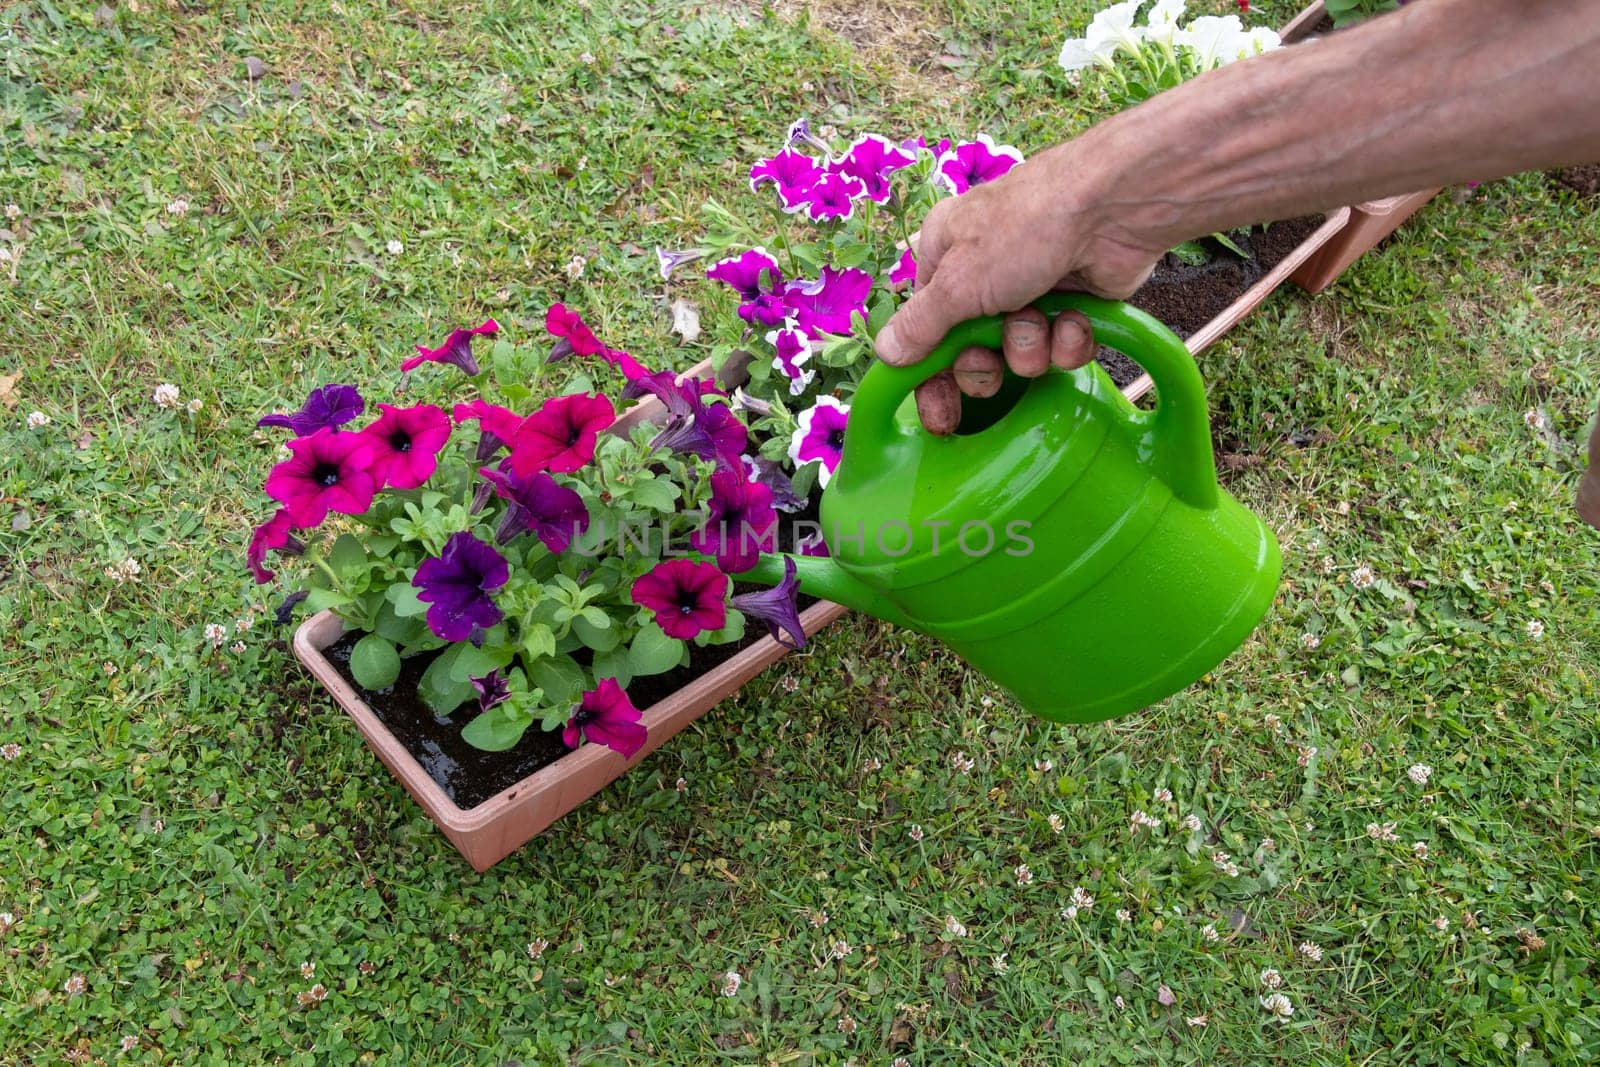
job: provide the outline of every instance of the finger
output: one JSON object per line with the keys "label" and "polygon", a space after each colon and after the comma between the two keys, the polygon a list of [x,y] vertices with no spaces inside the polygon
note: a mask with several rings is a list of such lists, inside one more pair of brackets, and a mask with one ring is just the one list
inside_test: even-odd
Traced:
{"label": "finger", "polygon": [[946,218],[956,202],[947,199],[935,205],[925,217],[913,245],[913,251],[917,269],[915,285],[919,290],[930,283],[949,244],[948,228]]}
{"label": "finger", "polygon": [[1047,317],[1037,309],[1027,308],[1004,316],[1003,347],[1006,360],[1012,371],[1022,377],[1038,377],[1048,369],[1050,362],[1050,326]]}
{"label": "finger", "polygon": [[1092,360],[1097,352],[1088,318],[1082,313],[1073,309],[1060,313],[1052,326],[1050,348],[1050,362],[1058,368],[1069,370],[1084,366]]}
{"label": "finger", "polygon": [[959,300],[952,291],[953,285],[944,280],[951,276],[948,270],[935,275],[927,284],[921,284],[920,266],[918,289],[891,317],[875,337],[874,346],[878,357],[890,366],[903,366],[920,360],[928,355],[953,326],[981,312],[973,300]]}
{"label": "finger", "polygon": [[947,370],[934,376],[917,388],[915,395],[918,414],[926,429],[931,433],[943,435],[955,431],[960,419],[960,396],[953,374]]}
{"label": "finger", "polygon": [[967,348],[957,358],[953,367],[956,384],[961,392],[972,397],[991,397],[998,391],[1003,381],[1004,365],[999,355],[990,350],[982,348]]}

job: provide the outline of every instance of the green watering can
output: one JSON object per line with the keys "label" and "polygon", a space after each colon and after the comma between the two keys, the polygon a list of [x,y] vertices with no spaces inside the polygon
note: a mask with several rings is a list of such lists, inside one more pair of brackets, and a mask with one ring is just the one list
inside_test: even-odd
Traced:
{"label": "green watering can", "polygon": [[[1041,717],[1061,722],[1092,722],[1139,710],[1188,686],[1218,664],[1248,636],[1274,599],[1281,568],[1278,545],[1265,524],[1217,485],[1202,381],[1184,344],[1157,320],[1125,304],[1060,292],[1035,304],[1050,316],[1070,308],[1085,313],[1097,339],[1141,364],[1154,380],[1160,401],[1152,412],[1135,408],[1096,364],[1027,380],[1010,376],[1000,394],[984,403],[966,399],[961,430],[947,437],[926,433],[907,400],[918,385],[944,369],[968,346],[1001,347],[1002,320],[975,319],[957,326],[926,360],[900,369],[877,363],[866,372],[852,401],[842,458],[821,500],[820,525],[832,558],[795,557],[802,591],[935,637]],[[743,578],[776,585],[784,576],[784,556],[768,555]]]}

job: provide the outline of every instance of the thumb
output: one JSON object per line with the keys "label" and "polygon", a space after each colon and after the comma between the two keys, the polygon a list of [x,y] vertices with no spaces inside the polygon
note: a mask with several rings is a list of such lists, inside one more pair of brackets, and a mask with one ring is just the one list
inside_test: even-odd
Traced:
{"label": "thumb", "polygon": [[927,286],[918,288],[913,294],[893,315],[876,336],[874,345],[877,356],[890,366],[904,366],[925,358],[943,339],[950,329],[968,317],[939,280],[943,276],[936,274]]}

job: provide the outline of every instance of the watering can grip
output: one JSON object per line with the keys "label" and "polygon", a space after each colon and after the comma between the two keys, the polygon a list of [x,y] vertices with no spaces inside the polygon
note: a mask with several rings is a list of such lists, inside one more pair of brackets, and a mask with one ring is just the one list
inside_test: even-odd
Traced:
{"label": "watering can grip", "polygon": [[[1096,341],[1117,350],[1144,367],[1154,381],[1160,399],[1153,412],[1134,411],[1131,417],[1147,437],[1149,462],[1176,497],[1197,508],[1209,509],[1216,505],[1218,491],[1203,383],[1192,357],[1181,340],[1156,319],[1130,305],[1080,293],[1052,292],[1041,297],[1032,305],[1052,318],[1064,310],[1079,310],[1089,319]],[[895,415],[906,398],[924,382],[952,366],[961,352],[970,347],[1002,348],[1003,318],[991,316],[968,320],[955,326],[925,360],[901,368],[875,362],[863,377],[851,404],[850,421],[867,432],[847,434],[846,453],[853,438],[886,441],[905,432],[927,433],[919,426],[907,432],[899,427]],[[1053,368],[1046,373],[1065,373]]]}

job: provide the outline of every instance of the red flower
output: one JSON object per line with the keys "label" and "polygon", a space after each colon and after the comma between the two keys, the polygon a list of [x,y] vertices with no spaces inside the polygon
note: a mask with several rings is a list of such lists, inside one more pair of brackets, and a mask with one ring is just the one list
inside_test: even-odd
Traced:
{"label": "red flower", "polygon": [[293,456],[272,469],[265,484],[266,495],[284,504],[293,527],[304,528],[318,526],[330,510],[346,514],[361,514],[369,508],[379,484],[372,473],[373,454],[371,442],[361,434],[347,433],[325,428],[309,436],[291,440],[286,444]]}
{"label": "red flower", "polygon": [[417,488],[427,481],[437,467],[437,454],[450,437],[450,423],[442,410],[432,405],[424,404],[402,409],[380,403],[381,417],[359,433],[371,443],[373,457],[372,472],[379,485],[387,485],[397,489]]}
{"label": "red flower", "polygon": [[660,563],[633,583],[631,594],[635,602],[653,611],[658,625],[667,636],[687,640],[703,632],[719,630],[726,624],[726,595],[729,579],[710,563],[679,558]]}
{"label": "red flower", "polygon": [[632,703],[614,677],[601,680],[595,690],[584,693],[580,704],[574,711],[563,732],[564,743],[570,748],[578,748],[581,733],[588,741],[614,749],[626,758],[632,758],[643,746],[648,738],[648,731],[641,721],[642,714]]}
{"label": "red flower", "polygon": [[542,470],[558,473],[573,473],[593,460],[598,434],[614,421],[615,413],[610,401],[604,395],[574,394],[548,400],[519,427],[511,444],[510,465],[516,476],[527,478]]}

